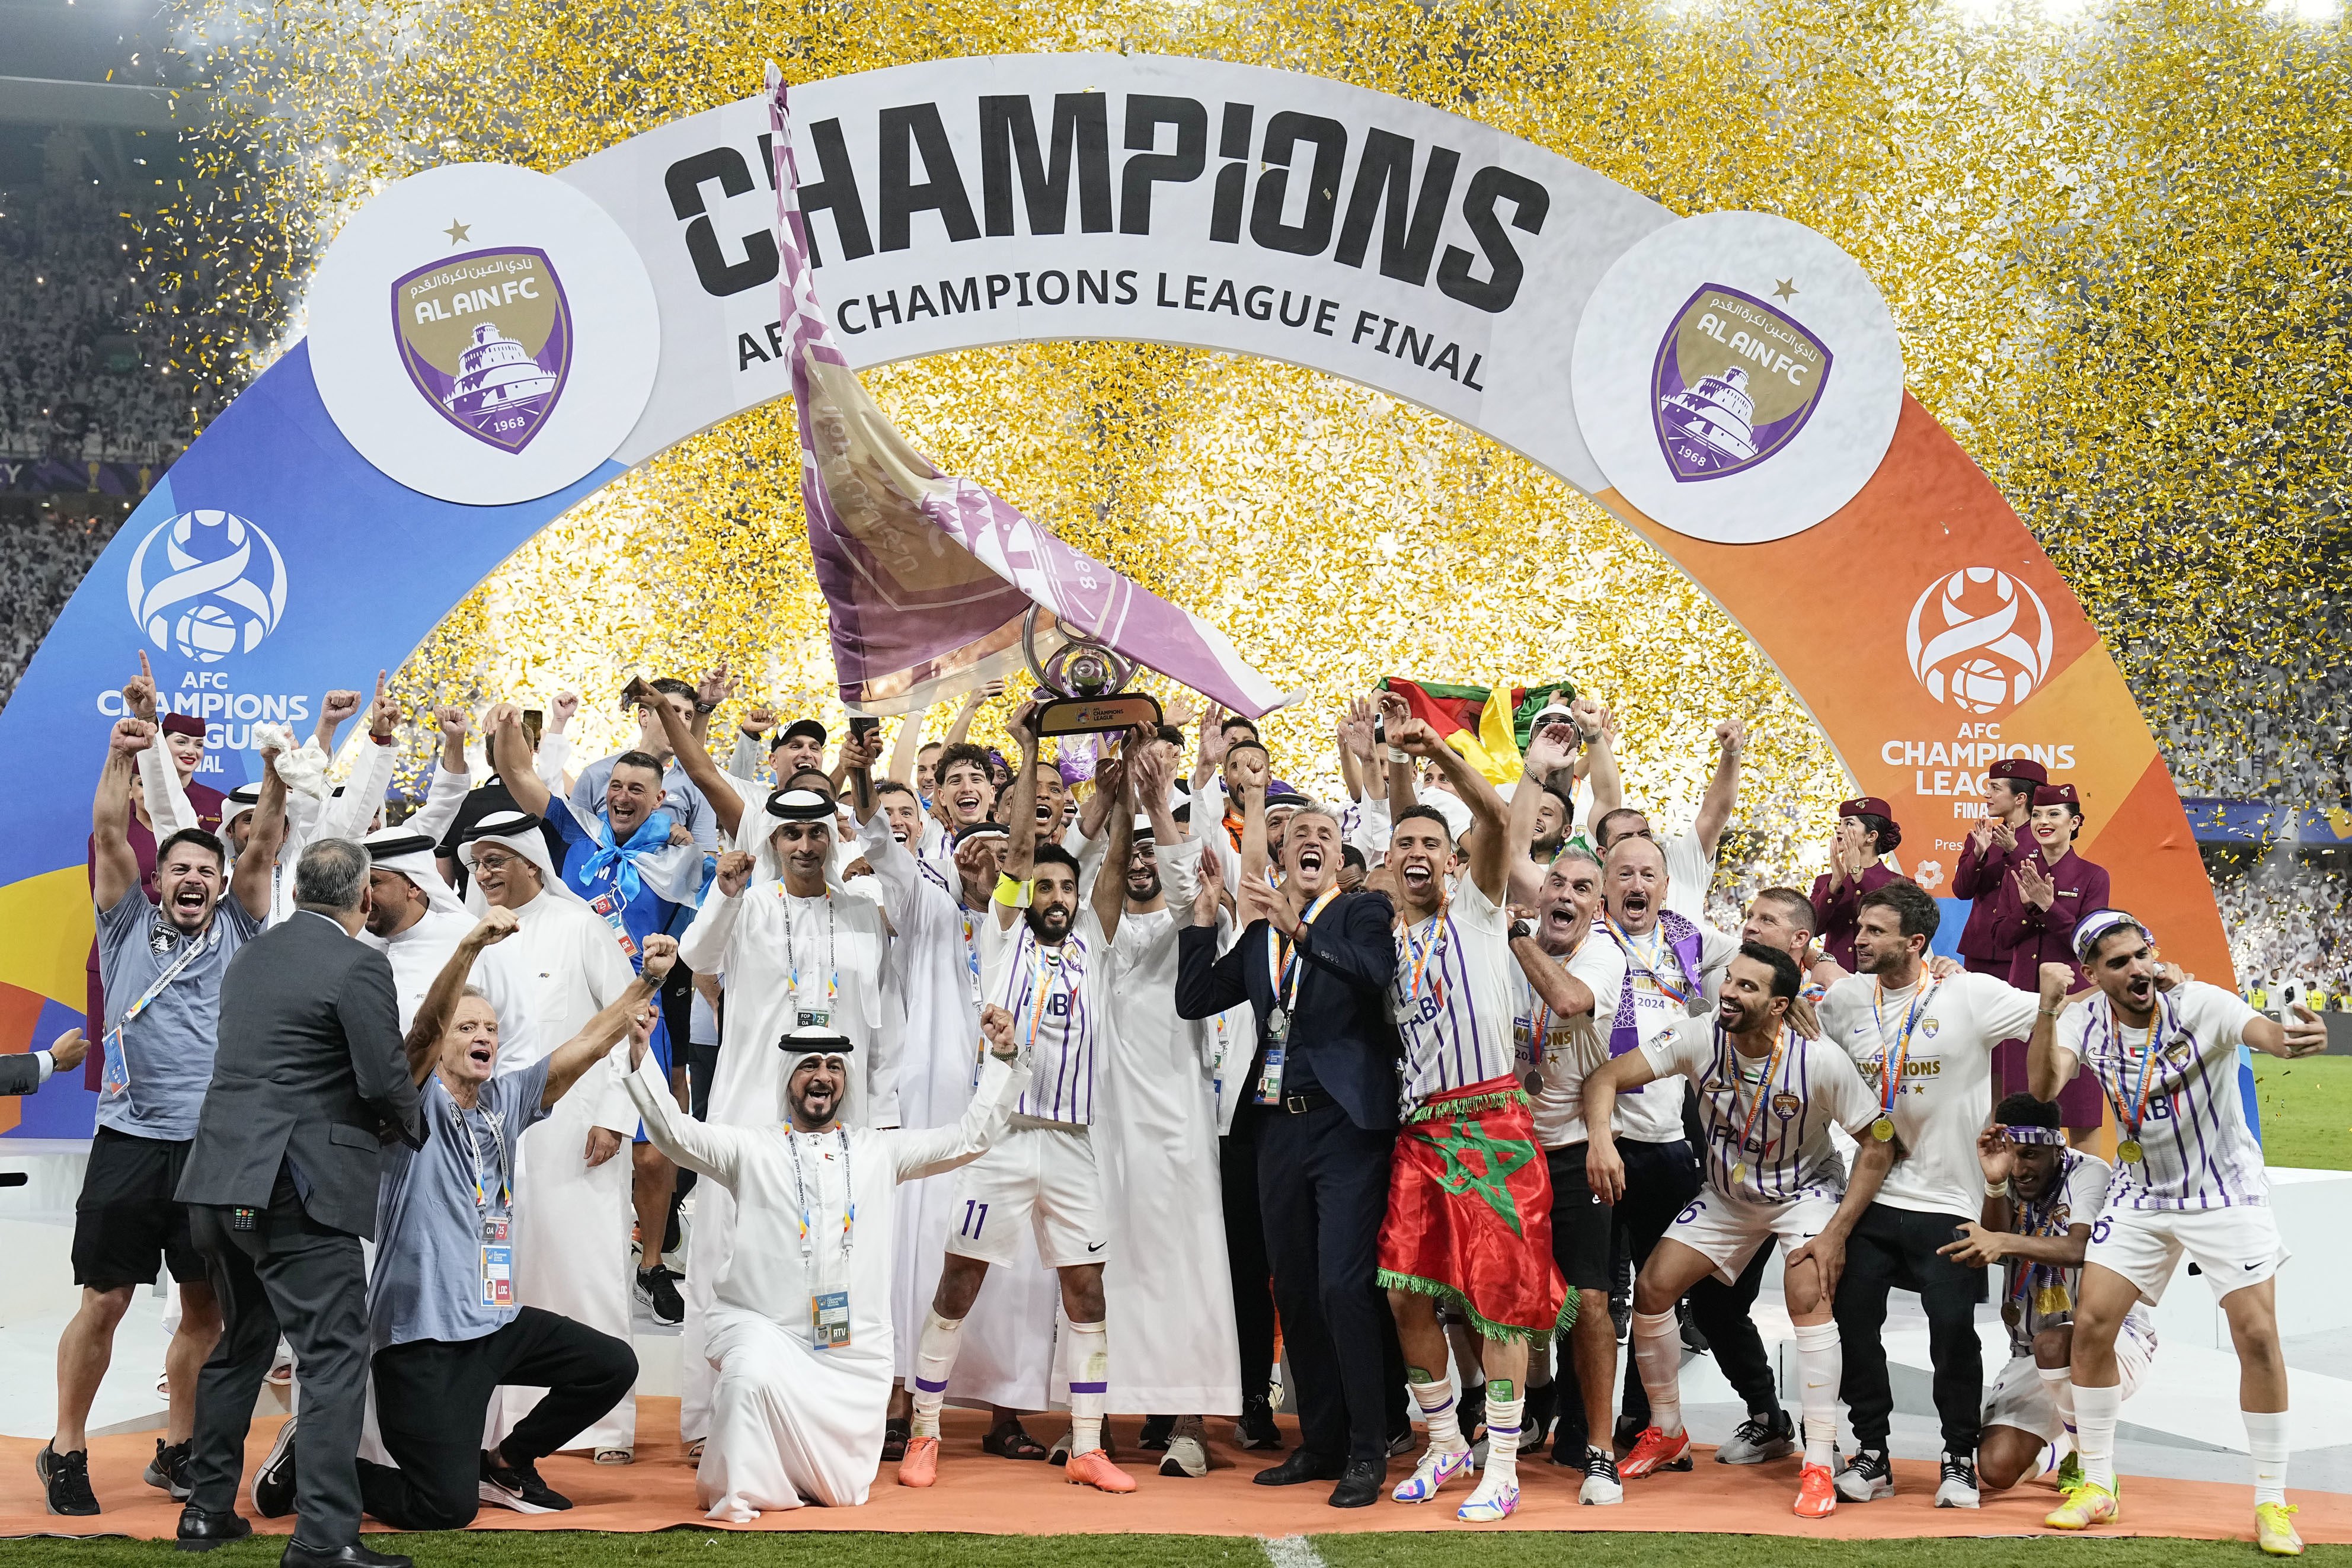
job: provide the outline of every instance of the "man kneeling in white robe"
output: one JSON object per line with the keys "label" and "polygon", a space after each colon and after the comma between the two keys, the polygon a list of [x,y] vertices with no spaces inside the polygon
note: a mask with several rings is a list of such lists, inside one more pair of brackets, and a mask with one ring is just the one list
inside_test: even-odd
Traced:
{"label": "man kneeling in white robe", "polygon": [[736,1244],[709,1314],[705,1353],[717,1374],[709,1433],[698,1472],[698,1499],[712,1520],[749,1523],[764,1509],[864,1504],[877,1474],[895,1366],[891,1309],[897,1186],[966,1165],[1004,1134],[1032,1068],[1016,1055],[1011,1014],[990,1007],[981,1020],[991,1055],[961,1123],[934,1129],[870,1130],[860,1125],[850,1041],[820,1027],[794,1030],[775,1043],[785,1054],[780,1127],[706,1124],[683,1113],[641,1042],[634,1046],[628,1085],[651,1142],[675,1162],[726,1186],[738,1205]]}

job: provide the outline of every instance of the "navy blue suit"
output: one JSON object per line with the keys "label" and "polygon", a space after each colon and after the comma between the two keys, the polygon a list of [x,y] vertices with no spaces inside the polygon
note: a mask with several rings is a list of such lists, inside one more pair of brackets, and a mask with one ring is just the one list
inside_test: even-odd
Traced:
{"label": "navy blue suit", "polygon": [[1383,894],[1358,893],[1333,900],[1298,945],[1300,969],[1283,1082],[1283,1106],[1260,1106],[1253,1100],[1267,1046],[1266,1019],[1276,1001],[1265,922],[1253,923],[1232,951],[1220,957],[1213,927],[1180,929],[1179,1013],[1189,1019],[1211,1017],[1246,1000],[1255,1015],[1256,1042],[1235,1132],[1254,1134],[1265,1236],[1297,1394],[1304,1450],[1328,1458],[1385,1462],[1391,1397],[1399,1394],[1393,1326],[1377,1283],[1377,1250],[1398,1119],[1397,1043],[1388,997],[1395,964],[1391,904]]}

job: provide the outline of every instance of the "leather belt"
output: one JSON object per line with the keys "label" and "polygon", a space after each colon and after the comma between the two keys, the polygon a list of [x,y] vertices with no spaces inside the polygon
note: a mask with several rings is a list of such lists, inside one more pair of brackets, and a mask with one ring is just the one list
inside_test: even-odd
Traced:
{"label": "leather belt", "polygon": [[1335,1103],[1330,1095],[1320,1092],[1286,1095],[1279,1108],[1290,1115],[1300,1115]]}

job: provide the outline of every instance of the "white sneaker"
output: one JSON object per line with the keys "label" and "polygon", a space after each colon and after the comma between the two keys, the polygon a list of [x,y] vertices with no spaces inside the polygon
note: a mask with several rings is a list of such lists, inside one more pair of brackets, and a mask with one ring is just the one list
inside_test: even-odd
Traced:
{"label": "white sneaker", "polygon": [[1942,1458],[1941,1478],[1935,1502],[1937,1508],[1978,1509],[1980,1505],[1980,1497],[1973,1457],[1946,1453]]}
{"label": "white sneaker", "polygon": [[1579,1500],[1580,1505],[1603,1506],[1622,1503],[1623,1493],[1613,1456],[1600,1449],[1589,1447],[1584,1464],[1584,1479],[1580,1489]]}
{"label": "white sneaker", "polygon": [[1168,1448],[1159,1466],[1159,1473],[1164,1476],[1179,1476],[1197,1479],[1205,1475],[1208,1469],[1208,1459],[1204,1445],[1199,1437],[1178,1434],[1171,1437]]}
{"label": "white sneaker", "polygon": [[1844,1469],[1836,1474],[1834,1486],[1838,1497],[1849,1502],[1865,1502],[1895,1495],[1889,1456],[1885,1449],[1862,1449],[1857,1452]]}

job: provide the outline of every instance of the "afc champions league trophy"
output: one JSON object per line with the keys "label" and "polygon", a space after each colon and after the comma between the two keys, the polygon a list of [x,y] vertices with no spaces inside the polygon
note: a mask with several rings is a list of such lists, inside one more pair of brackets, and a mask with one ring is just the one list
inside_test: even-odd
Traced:
{"label": "afc champions league trophy", "polygon": [[1155,729],[1163,720],[1159,701],[1147,693],[1121,691],[1139,668],[1135,662],[1093,638],[1076,632],[1066,622],[1059,624],[1064,642],[1050,656],[1041,660],[1037,649],[1040,608],[1033,604],[1023,622],[1022,644],[1029,667],[1038,684],[1041,701],[1035,716],[1038,735],[1042,738],[1084,734],[1124,732],[1138,726]]}

